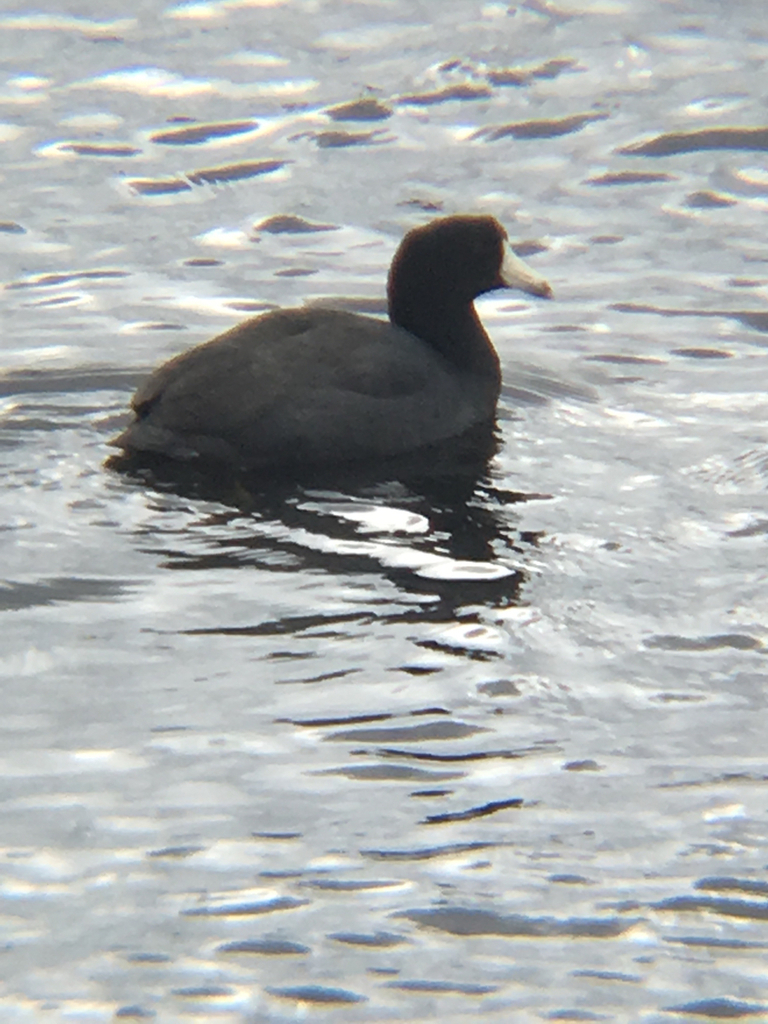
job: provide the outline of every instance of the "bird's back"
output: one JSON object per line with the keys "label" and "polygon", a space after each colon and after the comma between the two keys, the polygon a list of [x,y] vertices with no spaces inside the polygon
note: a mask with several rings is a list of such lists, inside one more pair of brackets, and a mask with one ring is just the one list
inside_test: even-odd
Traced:
{"label": "bird's back", "polygon": [[460,434],[474,424],[492,418],[499,381],[459,373],[433,347],[400,328],[373,318],[341,311],[308,308],[275,311],[246,322],[164,364],[137,390],[132,403],[136,419],[113,443],[129,451],[150,451],[185,460],[200,457],[253,468],[302,463],[344,462],[394,455]]}

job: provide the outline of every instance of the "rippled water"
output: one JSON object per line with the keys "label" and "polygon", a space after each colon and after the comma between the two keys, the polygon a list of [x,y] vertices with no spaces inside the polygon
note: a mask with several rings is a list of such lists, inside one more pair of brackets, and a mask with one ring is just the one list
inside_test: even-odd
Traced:
{"label": "rippled water", "polygon": [[[768,214],[767,30],[763,0],[527,0],[521,4],[386,0],[223,0],[26,6],[23,0],[0,13],[2,324],[2,785],[3,1021],[462,1021],[767,1019],[768,884],[766,646]],[[504,364],[499,451],[480,480],[379,474],[217,492],[160,478],[123,476],[103,466],[136,382],[157,362],[263,308],[320,301],[381,313],[386,266],[403,231],[437,212],[491,211],[555,288],[554,304],[498,292],[478,304]]]}

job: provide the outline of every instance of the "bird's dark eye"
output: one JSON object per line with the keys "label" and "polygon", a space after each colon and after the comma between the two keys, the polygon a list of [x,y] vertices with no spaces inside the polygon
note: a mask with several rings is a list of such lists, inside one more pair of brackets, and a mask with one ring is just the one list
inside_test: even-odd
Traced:
{"label": "bird's dark eye", "polygon": [[477,262],[487,257],[489,249],[486,243],[480,239],[474,239],[469,243],[467,251],[472,262]]}

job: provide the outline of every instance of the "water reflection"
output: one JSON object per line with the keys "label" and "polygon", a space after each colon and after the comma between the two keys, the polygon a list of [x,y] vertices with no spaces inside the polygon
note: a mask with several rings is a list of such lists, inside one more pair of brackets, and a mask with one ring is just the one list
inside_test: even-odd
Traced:
{"label": "water reflection", "polygon": [[[500,487],[490,464],[499,442],[495,430],[485,429],[422,452],[371,466],[311,469],[299,476],[263,478],[213,467],[179,465],[159,458],[113,456],[108,467],[158,494],[158,511],[166,500],[179,511],[173,496],[185,500],[183,523],[158,520],[141,528],[139,544],[166,568],[203,571],[250,566],[270,571],[321,572],[349,580],[374,574],[393,583],[400,598],[374,610],[378,620],[449,622],[462,610],[462,629],[478,621],[472,606],[504,608],[517,602],[524,576],[525,555],[538,540],[536,534],[518,532],[514,507],[532,497]],[[214,626],[210,632],[295,632],[311,628],[320,622],[360,620],[372,615],[373,593],[363,608],[353,614],[300,616],[242,627]],[[489,639],[458,635],[433,640],[438,647],[483,651]],[[198,511],[186,501],[204,503]]]}

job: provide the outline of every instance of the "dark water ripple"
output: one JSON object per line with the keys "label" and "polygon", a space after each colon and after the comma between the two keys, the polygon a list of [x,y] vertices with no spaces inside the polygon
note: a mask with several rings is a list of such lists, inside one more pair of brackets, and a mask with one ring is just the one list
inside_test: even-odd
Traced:
{"label": "dark water ripple", "polygon": [[721,998],[698,1000],[684,1004],[665,1008],[670,1012],[674,1012],[712,1018],[746,1018],[756,1016],[763,1016],[768,1010],[767,1005],[750,1004],[735,999]]}
{"label": "dark water ripple", "polygon": [[258,128],[258,122],[253,120],[211,123],[209,124],[195,124],[183,127],[156,132],[150,135],[150,141],[166,145],[195,145],[206,142],[212,139],[227,138],[245,133]]}
{"label": "dark water ripple", "polygon": [[703,897],[682,896],[671,897],[654,905],[657,910],[690,911],[708,910],[725,917],[748,918],[759,920],[768,920],[768,903],[758,903],[753,901],[729,899],[724,897]]}
{"label": "dark water ripple", "polygon": [[760,151],[768,149],[768,127],[750,128],[728,127],[716,129],[704,129],[693,131],[662,134],[644,143],[639,143],[625,147],[619,151],[624,154],[650,156],[665,156],[714,149]]}
{"label": "dark water ripple", "polygon": [[311,953],[311,948],[298,943],[286,941],[265,939],[235,941],[222,944],[218,949],[218,953],[275,956],[298,955],[306,955]]}
{"label": "dark water ripple", "polygon": [[474,134],[472,138],[493,142],[509,137],[515,139],[543,139],[554,138],[580,131],[590,122],[604,120],[609,115],[601,113],[583,113],[560,118],[524,121],[505,125],[484,127]]}
{"label": "dark water ripple", "polygon": [[561,936],[580,937],[616,937],[632,927],[632,922],[615,919],[575,919],[559,920],[551,918],[534,918],[519,914],[501,915],[495,912],[468,908],[445,908],[412,910],[400,915],[422,926],[457,935],[495,935],[541,937]]}
{"label": "dark water ripple", "polygon": [[269,993],[281,998],[302,1003],[340,1005],[362,1002],[366,997],[344,989],[330,988],[317,985],[309,985],[307,986],[295,986],[282,988],[272,987],[266,988]]}

